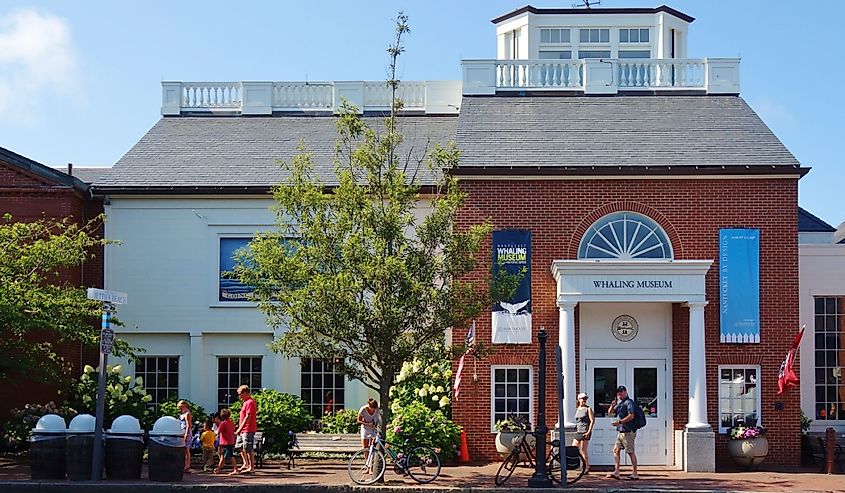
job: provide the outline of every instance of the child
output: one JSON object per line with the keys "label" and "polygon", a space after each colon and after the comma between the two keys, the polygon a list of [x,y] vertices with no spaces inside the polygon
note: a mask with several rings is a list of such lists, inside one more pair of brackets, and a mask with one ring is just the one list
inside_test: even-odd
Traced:
{"label": "child", "polygon": [[185,450],[184,473],[190,473],[191,455],[192,429],[193,424],[192,415],[188,403],[184,400],[180,400],[177,404],[180,414],[179,418],[182,431],[183,429],[185,444]]}
{"label": "child", "polygon": [[234,454],[235,437],[234,432],[234,424],[230,419],[231,413],[229,409],[224,409],[220,411],[220,422],[218,426],[220,448],[222,453],[219,454],[219,461],[217,467],[214,471],[214,474],[221,474],[224,462],[229,458],[233,467],[233,471],[230,475],[238,474],[238,470],[237,463]]}
{"label": "child", "polygon": [[207,472],[212,470],[214,455],[214,444],[216,439],[216,435],[212,430],[213,425],[211,420],[207,420],[204,426],[204,430],[200,436],[200,440],[202,445],[203,463],[203,471]]}

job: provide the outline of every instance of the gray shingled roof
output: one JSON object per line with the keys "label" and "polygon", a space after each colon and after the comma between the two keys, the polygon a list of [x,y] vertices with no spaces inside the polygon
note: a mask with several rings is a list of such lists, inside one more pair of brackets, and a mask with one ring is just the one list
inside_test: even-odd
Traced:
{"label": "gray shingled roof", "polygon": [[112,168],[102,167],[96,168],[73,168],[72,171],[73,176],[88,184],[90,184],[103,178]]}
{"label": "gray shingled roof", "polygon": [[[155,187],[259,187],[277,184],[285,178],[283,172],[276,159],[289,161],[298,152],[297,147],[301,140],[312,151],[315,167],[324,183],[335,184],[332,160],[337,139],[336,118],[329,116],[288,116],[249,117],[202,116],[198,117],[167,117],[160,120],[117,162],[111,170],[96,177],[94,187],[118,187],[136,188]],[[409,116],[400,119],[400,130],[406,138],[400,153],[419,155],[427,146],[454,140],[457,118],[446,116]],[[373,127],[382,127],[383,117],[367,116],[364,120]],[[424,184],[432,181],[430,176],[423,179]]]}
{"label": "gray shingled roof", "polygon": [[835,232],[837,229],[832,226],[803,208],[799,207],[798,210],[798,232]]}
{"label": "gray shingled roof", "polygon": [[461,167],[551,167],[726,166],[800,166],[798,162],[744,100],[735,96],[686,96],[680,95],[606,97],[463,97],[457,133],[457,143],[462,152]]}

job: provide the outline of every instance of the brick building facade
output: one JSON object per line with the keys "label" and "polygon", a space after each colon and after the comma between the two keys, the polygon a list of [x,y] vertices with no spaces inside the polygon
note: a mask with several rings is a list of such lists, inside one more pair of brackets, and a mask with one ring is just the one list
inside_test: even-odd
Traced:
{"label": "brick building facade", "polygon": [[[56,170],[0,147],[0,215],[10,214],[13,221],[20,222],[33,221],[46,218],[51,219],[71,218],[78,224],[82,224],[103,213],[102,201],[93,198],[86,183],[81,179]],[[9,410],[19,408],[28,403],[44,404],[50,401],[62,402],[65,397],[57,393],[62,387],[58,385],[48,385],[22,380],[13,380],[0,387],[0,402],[4,403],[0,411],[0,421],[7,419]],[[60,280],[76,285],[92,287],[102,287],[103,271],[102,248],[92,254],[96,255],[93,261],[88,261],[78,268],[67,270]],[[57,346],[56,352],[70,364],[73,376],[79,375],[84,364],[96,365],[97,354],[95,349],[85,348],[78,344],[65,343]]]}

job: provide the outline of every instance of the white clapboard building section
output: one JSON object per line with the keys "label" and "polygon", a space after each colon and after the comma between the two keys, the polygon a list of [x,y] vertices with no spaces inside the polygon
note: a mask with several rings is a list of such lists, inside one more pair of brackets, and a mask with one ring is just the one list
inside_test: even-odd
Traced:
{"label": "white clapboard building section", "polygon": [[[145,350],[137,361],[123,361],[129,372],[142,377],[156,401],[178,397],[192,400],[213,411],[236,401],[235,389],[242,383],[258,389],[268,388],[303,396],[315,416],[320,416],[329,404],[335,409],[358,408],[370,394],[359,382],[348,381],[333,371],[331,361],[288,359],[267,348],[286,329],[268,327],[260,310],[243,296],[249,289],[219,274],[231,266],[231,252],[244,245],[255,233],[274,227],[270,187],[286,178],[277,160],[291,160],[301,141],[312,151],[317,174],[328,186],[335,183],[332,160],[337,135],[334,116],[344,98],[359,106],[368,124],[380,127],[391,97],[384,82],[265,82],[207,83],[163,82],[162,118],[111,169],[93,178],[99,194],[105,196],[106,236],[122,243],[105,248],[105,287],[129,293],[133,302],[119,308],[117,315],[126,325],[116,328],[120,338]],[[404,152],[415,156],[434,144],[454,140],[460,94],[460,82],[403,82],[400,92],[407,102],[400,129],[406,137]],[[430,185],[436,177],[423,170],[422,183]],[[425,215],[426,201],[421,201],[418,214]]]}

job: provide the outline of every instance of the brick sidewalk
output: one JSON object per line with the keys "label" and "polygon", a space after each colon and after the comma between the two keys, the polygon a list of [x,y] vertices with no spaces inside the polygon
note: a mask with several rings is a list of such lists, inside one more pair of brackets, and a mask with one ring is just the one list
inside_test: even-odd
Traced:
{"label": "brick sidewalk", "polygon": [[[7,460],[0,461],[0,492],[24,491],[34,492],[78,490],[137,493],[139,487],[149,491],[201,490],[207,493],[247,486],[250,491],[279,490],[294,491],[298,485],[325,491],[327,486],[335,486],[329,490],[348,491],[351,484],[343,462],[335,461],[303,460],[292,470],[288,470],[278,462],[270,461],[254,474],[235,476],[218,476],[196,470],[186,476],[178,489],[145,480],[138,482],[99,482],[97,489],[89,482],[72,483],[66,482],[47,483],[30,481],[28,465]],[[792,472],[745,472],[689,473],[649,467],[642,467],[639,481],[605,479],[606,472],[592,472],[581,479],[570,491],[673,491],[764,492],[768,493],[794,491],[808,492],[823,491],[845,491],[845,475],[828,475],[800,470]],[[525,488],[532,471],[528,469],[518,469],[507,484],[508,488],[494,488],[494,479],[499,463],[492,464],[444,467],[439,479],[432,484],[421,487],[427,489],[491,489],[505,490]],[[406,480],[388,470],[385,487],[421,488],[411,480]]]}

